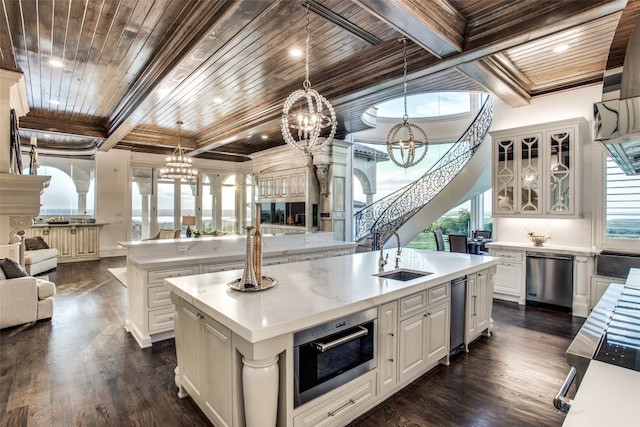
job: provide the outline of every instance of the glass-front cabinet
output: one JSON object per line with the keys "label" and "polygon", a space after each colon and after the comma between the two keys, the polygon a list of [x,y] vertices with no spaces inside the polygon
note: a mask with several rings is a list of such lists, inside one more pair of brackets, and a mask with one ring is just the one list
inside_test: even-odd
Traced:
{"label": "glass-front cabinet", "polygon": [[312,231],[318,229],[318,204],[316,183],[310,178],[307,167],[300,167],[284,170],[271,171],[260,173],[257,181],[259,185],[258,201],[260,205],[260,220],[262,232],[269,234],[285,234]]}
{"label": "glass-front cabinet", "polygon": [[491,132],[493,143],[493,215],[498,216],[551,216],[576,217],[580,215],[580,189],[576,187],[579,182],[579,158],[580,136],[587,136],[587,122],[582,118],[574,119],[519,128]]}

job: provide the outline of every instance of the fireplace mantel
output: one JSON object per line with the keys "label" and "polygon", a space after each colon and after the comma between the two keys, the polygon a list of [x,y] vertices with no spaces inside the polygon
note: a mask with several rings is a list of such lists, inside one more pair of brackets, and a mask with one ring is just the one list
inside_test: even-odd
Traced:
{"label": "fireplace mantel", "polygon": [[25,175],[5,173],[0,173],[0,244],[11,243],[16,243],[21,240],[17,233],[31,227],[33,223],[33,218],[37,217],[40,213],[41,199],[41,195],[43,191],[49,184],[51,176]]}

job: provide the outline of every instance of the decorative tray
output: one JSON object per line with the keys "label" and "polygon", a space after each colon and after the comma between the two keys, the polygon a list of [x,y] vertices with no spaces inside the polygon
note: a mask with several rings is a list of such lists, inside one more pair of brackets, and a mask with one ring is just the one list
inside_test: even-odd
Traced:
{"label": "decorative tray", "polygon": [[277,280],[273,278],[266,276],[262,276],[261,285],[259,286],[255,286],[249,285],[247,288],[245,284],[242,284],[242,278],[239,278],[233,281],[227,283],[228,287],[234,290],[245,292],[254,292],[268,289],[273,287],[277,284]]}

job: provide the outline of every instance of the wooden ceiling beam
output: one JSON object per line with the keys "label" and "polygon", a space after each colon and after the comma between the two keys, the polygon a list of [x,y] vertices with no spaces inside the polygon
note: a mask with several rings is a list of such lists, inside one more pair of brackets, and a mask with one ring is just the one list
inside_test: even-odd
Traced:
{"label": "wooden ceiling beam", "polygon": [[20,118],[19,125],[21,129],[42,132],[47,132],[66,135],[79,136],[103,140],[108,137],[106,129],[102,126],[71,122],[66,121],[62,122],[57,119],[33,116],[28,115]]}
{"label": "wooden ceiling beam", "polygon": [[518,70],[504,54],[498,53],[498,54],[472,62],[462,64],[457,67],[460,71],[486,88],[492,93],[509,105],[514,108],[528,105],[530,103],[531,95],[532,82]]}
{"label": "wooden ceiling beam", "polygon": [[[178,144],[178,137],[161,133],[142,132],[134,130],[128,133],[121,141],[126,143],[150,146],[155,146],[165,148],[175,149]],[[192,140],[183,136],[182,135],[179,139],[181,146],[189,151],[197,148],[197,144]],[[189,155],[189,152],[184,153]]]}
{"label": "wooden ceiling beam", "polygon": [[[358,4],[381,20],[394,27],[424,48],[442,59],[414,74],[426,75],[439,72],[451,67],[456,67],[509,105],[515,107],[528,105],[531,97],[531,83],[500,53],[508,49],[591,21],[624,9],[626,0],[584,2],[580,0],[565,2],[550,10],[541,8],[539,15],[527,14],[519,20],[512,20],[504,24],[500,31],[488,31],[485,25],[474,29],[477,34],[468,34],[467,37],[472,40],[464,43],[464,51],[458,47],[462,44],[456,40],[456,34],[462,34],[466,28],[459,29],[460,21],[448,28],[440,24],[450,17],[448,9],[456,10],[444,0],[429,1],[418,8],[413,0],[375,0],[369,1],[353,0]],[[417,17],[411,21],[406,15],[410,12],[417,13]],[[357,82],[357,76],[350,75],[353,80]],[[424,14],[428,10],[428,19]]]}
{"label": "wooden ceiling beam", "polygon": [[443,58],[463,51],[464,33],[466,26],[466,22],[463,16],[445,0],[435,0],[427,2],[412,0],[353,0],[356,4],[392,27],[438,58]]}

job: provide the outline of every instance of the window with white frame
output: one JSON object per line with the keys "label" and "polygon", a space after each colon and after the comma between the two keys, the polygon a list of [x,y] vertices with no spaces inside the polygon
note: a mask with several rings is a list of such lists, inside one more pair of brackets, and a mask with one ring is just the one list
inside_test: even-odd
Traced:
{"label": "window with white frame", "polygon": [[624,174],[614,161],[609,158],[607,159],[606,176],[606,235],[607,239],[616,240],[640,240],[640,175],[633,175],[629,176]]}

